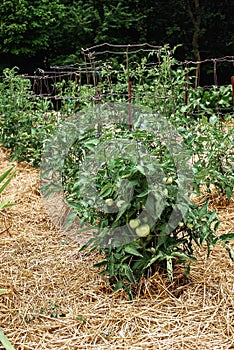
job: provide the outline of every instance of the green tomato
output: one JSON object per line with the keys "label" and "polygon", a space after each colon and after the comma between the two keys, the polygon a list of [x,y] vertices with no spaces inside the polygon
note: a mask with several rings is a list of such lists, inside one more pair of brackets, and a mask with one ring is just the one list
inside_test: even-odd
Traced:
{"label": "green tomato", "polygon": [[125,204],[125,201],[123,200],[118,200],[120,201],[117,201],[116,205],[119,209],[120,208],[124,205],[122,204]]}
{"label": "green tomato", "polygon": [[156,250],[154,247],[150,247],[150,249],[149,249],[152,254],[155,254]]}
{"label": "green tomato", "polygon": [[167,181],[167,178],[165,176],[162,181],[165,185]]}
{"label": "green tomato", "polygon": [[144,224],[142,225],[141,225],[136,228],[136,232],[137,236],[141,237],[145,237],[149,235],[150,231],[150,228],[148,224]]}
{"label": "green tomato", "polygon": [[171,185],[173,182],[173,178],[171,176],[167,178],[166,183],[167,185]]}
{"label": "green tomato", "polygon": [[138,219],[132,219],[129,221],[129,225],[131,229],[133,229],[137,228],[140,224],[140,220]]}
{"label": "green tomato", "polygon": [[178,225],[179,227],[183,227],[184,225],[184,223],[183,222],[179,222]]}
{"label": "green tomato", "polygon": [[191,229],[195,226],[193,224],[189,223],[188,222],[187,226],[190,230]]}
{"label": "green tomato", "polygon": [[112,198],[109,198],[105,200],[105,202],[108,206],[112,206],[114,202]]}

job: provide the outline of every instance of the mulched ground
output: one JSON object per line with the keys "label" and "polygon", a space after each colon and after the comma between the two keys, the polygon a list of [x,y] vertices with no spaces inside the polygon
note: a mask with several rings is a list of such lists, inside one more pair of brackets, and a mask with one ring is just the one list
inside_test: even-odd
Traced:
{"label": "mulched ground", "polygon": [[[207,260],[205,249],[197,250],[198,263],[192,263],[190,280],[184,281],[181,277],[181,271],[176,271],[175,285],[170,285],[167,279],[157,274],[147,281],[142,282],[141,294],[133,301],[129,301],[123,292],[111,293],[106,286],[103,279],[91,265],[100,259],[97,253],[90,256],[78,252],[79,244],[68,239],[64,234],[53,226],[45,212],[39,190],[39,172],[26,164],[18,164],[16,175],[0,200],[8,196],[17,205],[0,213],[0,289],[6,288],[8,293],[0,296],[0,326],[17,350],[42,349],[64,350],[101,349],[130,349],[134,350],[149,349],[171,350],[178,349],[220,350],[234,349],[234,265],[223,246],[218,246],[212,250],[210,258]],[[234,230],[234,199],[228,205],[214,198],[212,205],[217,208],[222,224],[218,233],[228,233]],[[0,174],[10,166],[6,150],[0,148]]]}

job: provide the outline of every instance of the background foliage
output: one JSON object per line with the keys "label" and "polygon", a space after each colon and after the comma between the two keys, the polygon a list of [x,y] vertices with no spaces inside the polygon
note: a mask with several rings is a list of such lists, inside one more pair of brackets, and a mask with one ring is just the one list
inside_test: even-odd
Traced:
{"label": "background foliage", "polygon": [[146,41],[152,44],[161,45],[168,43],[173,46],[183,42],[183,46],[178,52],[178,58],[183,59],[200,59],[218,57],[233,54],[234,47],[233,34],[233,24],[234,2],[226,0],[222,1],[176,0],[163,1],[145,0],[104,0],[100,1],[94,0],[45,0],[41,1],[25,0],[2,0],[0,6],[0,14],[1,20],[0,33],[1,67],[17,65],[25,72],[34,70],[39,66],[43,68],[53,64],[73,63],[80,59],[80,51],[82,47],[86,48],[106,41],[121,44],[142,43]]}

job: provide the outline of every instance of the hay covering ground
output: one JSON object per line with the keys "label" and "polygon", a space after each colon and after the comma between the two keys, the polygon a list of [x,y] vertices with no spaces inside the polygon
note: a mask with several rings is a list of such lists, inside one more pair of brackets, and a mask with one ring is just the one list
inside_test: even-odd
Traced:
{"label": "hay covering ground", "polygon": [[[111,294],[106,287],[102,278],[92,266],[100,257],[96,254],[89,256],[78,252],[79,244],[71,242],[51,224],[44,210],[42,201],[38,190],[39,180],[38,171],[25,164],[17,164],[17,174],[5,193],[4,197],[10,197],[17,205],[6,210],[0,214],[0,288],[6,288],[8,293],[0,297],[0,327],[18,350],[41,349],[65,350],[72,349],[159,349],[163,350],[182,349],[218,349],[234,349],[234,265],[221,245],[212,250],[211,257],[207,260],[204,249],[197,252],[198,262],[191,265],[191,278],[185,282],[180,276],[180,270],[176,275],[176,282],[172,287],[167,280],[157,275],[153,276],[142,288],[143,293],[130,302],[122,292]],[[228,233],[234,230],[234,200],[228,205],[218,205],[219,215],[223,222],[220,228],[220,233]],[[0,174],[10,166],[6,150],[0,149]]]}

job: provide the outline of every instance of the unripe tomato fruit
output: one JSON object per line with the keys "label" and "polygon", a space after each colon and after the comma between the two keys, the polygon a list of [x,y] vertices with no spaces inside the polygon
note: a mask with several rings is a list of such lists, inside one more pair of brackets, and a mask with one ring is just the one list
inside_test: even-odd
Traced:
{"label": "unripe tomato fruit", "polygon": [[137,228],[140,224],[140,220],[138,219],[131,219],[129,222],[129,226],[133,229]]}
{"label": "unripe tomato fruit", "polygon": [[141,225],[136,228],[136,232],[137,236],[141,237],[145,237],[149,235],[150,231],[150,228],[148,224],[144,224],[142,225]]}
{"label": "unripe tomato fruit", "polygon": [[112,198],[109,198],[105,200],[105,203],[109,206],[113,205],[113,201],[114,202]]}

